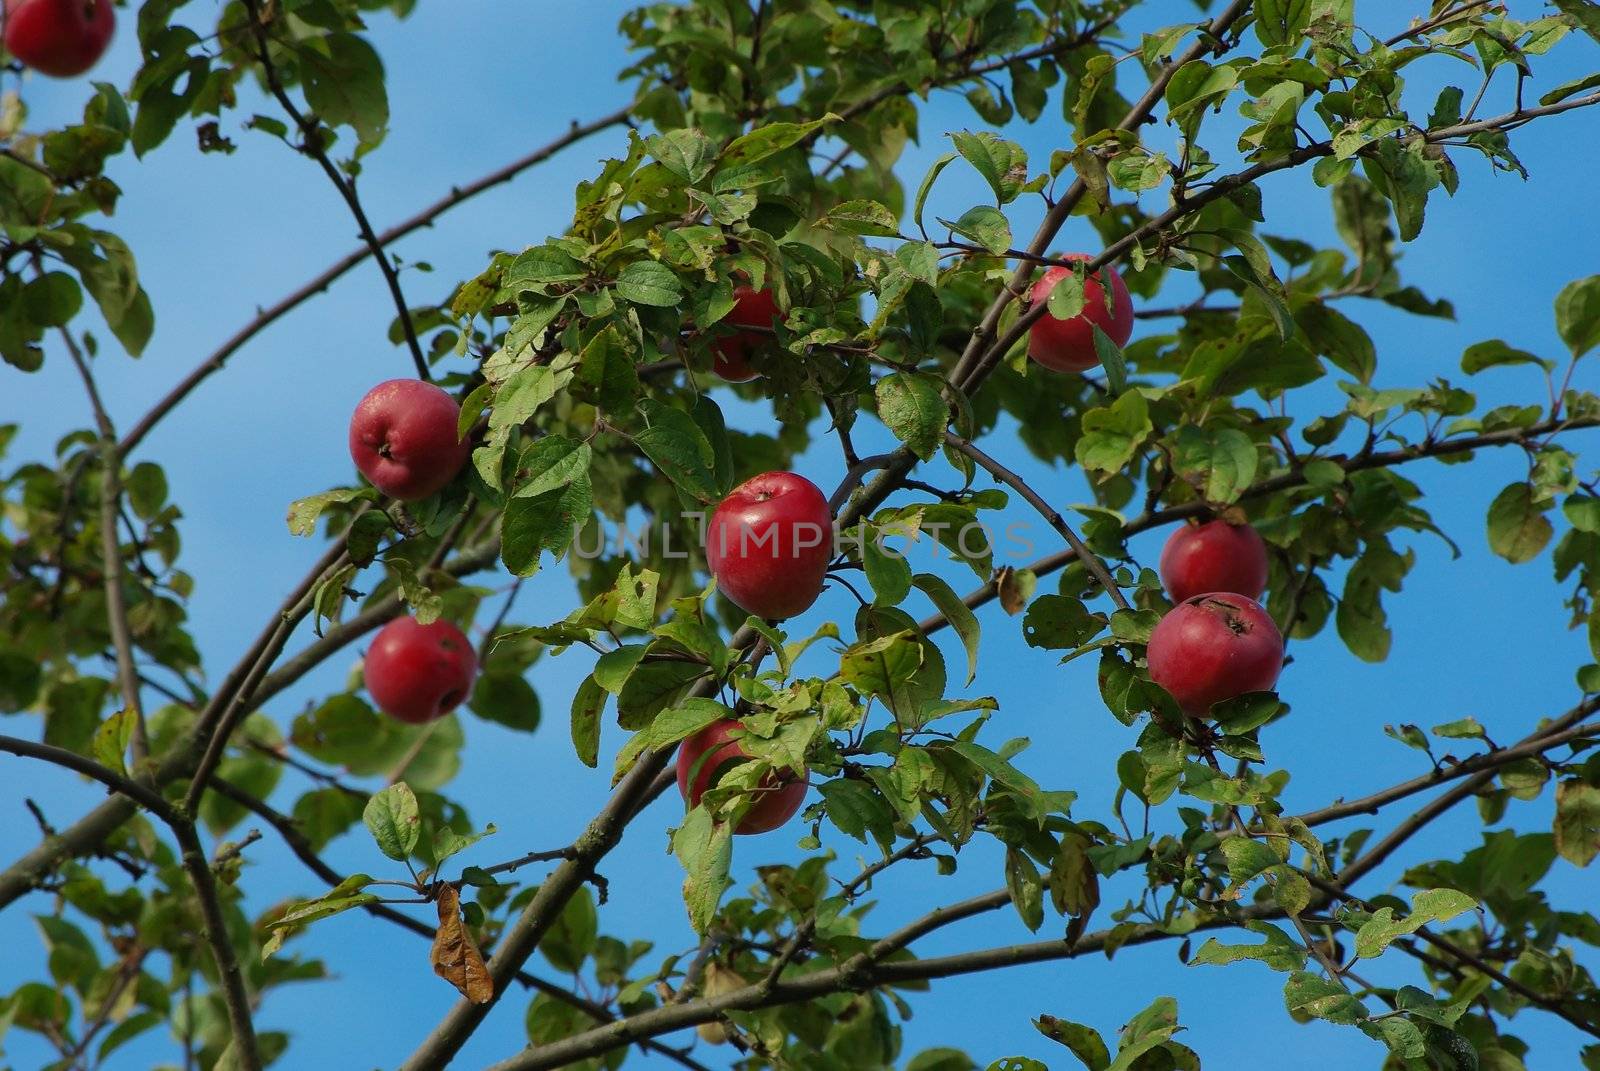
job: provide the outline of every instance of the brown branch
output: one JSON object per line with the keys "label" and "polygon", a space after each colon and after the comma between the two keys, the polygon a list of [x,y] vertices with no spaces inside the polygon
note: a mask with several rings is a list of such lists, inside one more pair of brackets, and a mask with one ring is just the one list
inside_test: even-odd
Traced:
{"label": "brown branch", "polygon": [[152,789],[77,753],[47,744],[0,736],[0,750],[58,765],[96,780],[131,803],[141,805],[168,826],[180,845],[184,867],[190,875],[203,917],[205,933],[217,966],[240,1066],[247,1071],[260,1071],[261,1064],[256,1047],[249,1002],[222,914],[214,878],[192,822]]}
{"label": "brown branch", "polygon": [[[913,838],[894,852],[864,867],[857,876],[843,886],[840,893],[847,901],[852,899],[879,874],[902,861],[926,854],[927,844],[940,839],[936,834],[924,833]],[[797,926],[789,939],[772,960],[764,978],[759,985],[769,990],[777,983],[785,969],[810,942],[819,920],[819,912],[815,910]]]}
{"label": "brown branch", "polygon": [[[1544,996],[1497,969],[1480,956],[1423,926],[1416,930],[1416,936],[1439,950],[1452,959],[1489,977],[1506,989],[1516,993],[1536,1006],[1558,1016],[1581,1031],[1595,1037],[1600,1037],[1600,1025],[1572,1012],[1563,1001]],[[1307,879],[1326,894],[1353,904],[1367,911],[1375,910],[1370,903],[1350,893],[1338,883],[1307,872]]]}
{"label": "brown branch", "polygon": [[[1333,142],[1329,140],[1300,147],[1277,159],[1259,163],[1236,173],[1216,179],[1197,192],[1188,193],[1167,210],[1151,218],[1108,246],[1097,256],[1085,263],[1085,272],[1092,273],[1123,258],[1135,245],[1229,194],[1269,174],[1297,167],[1309,161],[1334,154]],[[1516,110],[1498,117],[1417,133],[1424,143],[1431,144],[1491,130],[1510,130],[1540,117],[1600,104],[1600,92],[1546,106]],[[1047,303],[1037,302],[1022,314],[1005,333],[994,340],[972,366],[966,380],[960,378],[974,349],[971,342],[951,378],[968,390],[968,383],[981,382],[1034,324],[1048,313]],[[1029,264],[1020,264],[997,303],[999,310],[1022,293],[1018,289],[1032,276]],[[1043,253],[1041,246],[1029,245],[1030,252]],[[1078,179],[1067,195],[1083,186]],[[1054,207],[1046,219],[1047,225],[1056,213]],[[994,324],[998,324],[999,314],[994,308]]]}
{"label": "brown branch", "polygon": [[[291,852],[303,865],[332,888],[345,878],[322,859],[293,818],[223,778],[213,776],[211,784],[213,790],[254,814],[277,832]],[[615,1020],[614,1016],[607,1007],[520,969],[513,977],[519,984],[576,1008],[602,1023]],[[383,903],[363,905],[367,913],[429,940],[435,936],[434,928]],[[677,1049],[645,1039],[640,1047],[661,1054],[694,1071],[709,1071],[705,1067]],[[504,868],[484,868],[492,873],[501,872]]]}
{"label": "brown branch", "polygon": [[[1241,493],[1241,500],[1252,500],[1285,490],[1309,486],[1303,474],[1303,464],[1318,460],[1334,461],[1347,473],[1394,466],[1418,460],[1448,456],[1484,448],[1526,444],[1541,437],[1562,432],[1600,427],[1600,416],[1542,422],[1525,429],[1512,429],[1419,444],[1414,446],[1347,457],[1337,455],[1301,457],[1299,465],[1287,472],[1262,480]],[[1123,525],[1121,533],[1124,538],[1205,513],[1207,506],[1196,502],[1142,514]],[[1056,572],[1077,558],[1077,552],[1069,549],[1044,556],[1024,567],[1040,577]],[[992,580],[966,594],[963,600],[969,609],[976,609],[998,597],[996,582]],[[928,633],[947,627],[949,623],[942,614],[934,614],[920,623],[920,628]]]}
{"label": "brown branch", "polygon": [[134,804],[142,806],[169,826],[187,821],[161,796],[149,786],[126,776],[78,753],[53,745],[0,735],[0,751],[9,752],[20,757],[36,759],[74,771],[100,783],[127,803],[130,815]]}
{"label": "brown branch", "polygon": [[[222,369],[228,359],[267,327],[329,287],[334,282],[374,254],[371,245],[363,245],[340,258],[304,285],[263,310],[212,353],[172,389],[123,437],[118,450],[124,457],[137,448],[150,431],[209,376]],[[453,187],[449,193],[407,219],[375,235],[378,247],[386,247],[425,227],[456,206],[496,186],[509,182],[521,173],[553,157],[562,150],[598,132],[628,122],[629,108],[622,108],[585,124],[573,123],[568,132],[545,145],[464,186]]]}
{"label": "brown branch", "polygon": [[[133,654],[134,647],[128,623],[123,563],[117,525],[122,497],[121,464],[114,425],[103,403],[87,360],[68,328],[61,327],[59,333],[83,382],[100,437],[100,451],[103,467],[100,496],[101,546],[107,621],[115,652],[119,684],[125,709],[132,712],[134,719],[131,752],[135,765],[144,762],[150,752],[140,689],[140,681]],[[63,504],[64,513],[71,508],[70,501]]]}
{"label": "brown branch", "polygon": [[202,849],[194,825],[187,821],[172,827],[181,849],[184,868],[188,872],[200,907],[205,933],[216,963],[232,1035],[230,1046],[242,1071],[261,1071],[263,1065],[258,1052],[249,999],[233,946],[229,938],[211,866]]}
{"label": "brown branch", "polygon": [[1120,610],[1132,609],[1102,559],[1088,547],[1061,515],[1019,475],[999,462],[968,440],[951,432],[946,432],[945,441],[952,447],[964,454],[997,479],[1019,493],[1071,547],[1075,557],[1081,560]]}
{"label": "brown branch", "polygon": [[382,274],[396,309],[419,379],[430,380],[430,374],[397,273],[367,216],[358,196],[353,178],[343,175],[327,153],[319,124],[306,118],[285,90],[270,54],[268,29],[257,0],[244,0],[259,51],[257,56],[270,92],[301,133],[300,151],[315,160],[347,205],[357,225],[360,234]]}
{"label": "brown branch", "polygon": [[[1113,929],[1085,935],[1071,945],[1059,939],[984,949],[941,957],[875,964],[867,964],[867,951],[836,967],[782,980],[764,994],[756,983],[716,998],[665,1006],[516,1055],[491,1066],[488,1071],[544,1071],[562,1067],[643,1037],[653,1037],[707,1022],[729,1013],[798,1003],[836,992],[930,980],[1035,963],[1068,959],[1100,950],[1120,936],[1114,947],[1129,947],[1178,937],[1146,924],[1119,936]],[[1281,911],[1273,905],[1247,908],[1233,916],[1200,922],[1195,931],[1234,926],[1246,921],[1279,917]]]}
{"label": "brown branch", "polygon": [[[964,392],[971,393],[987,376],[999,359],[1011,346],[995,340],[999,323],[1007,307],[1025,293],[1032,279],[1033,269],[1028,262],[1019,264],[972,334],[950,377]],[[1115,129],[1129,131],[1138,129],[1149,117],[1163,98],[1167,86],[1179,68],[1214,50],[1228,29],[1246,14],[1251,0],[1234,0],[1207,25],[1200,38],[1163,66],[1146,91],[1117,125]],[[1050,208],[1025,250],[1032,255],[1042,256],[1089,189],[1081,178],[1075,178],[1066,192]],[[1090,264],[1090,271],[1098,270],[1101,264]]]}
{"label": "brown branch", "polygon": [[1518,743],[1470,757],[1452,766],[1440,769],[1361,798],[1332,805],[1298,816],[1309,825],[1316,825],[1359,814],[1376,814],[1380,808],[1391,802],[1426,790],[1453,779],[1496,768],[1525,757],[1538,754],[1575,739],[1600,733],[1600,724],[1576,725],[1576,722],[1600,709],[1600,697],[1594,697],[1574,708],[1555,722]]}

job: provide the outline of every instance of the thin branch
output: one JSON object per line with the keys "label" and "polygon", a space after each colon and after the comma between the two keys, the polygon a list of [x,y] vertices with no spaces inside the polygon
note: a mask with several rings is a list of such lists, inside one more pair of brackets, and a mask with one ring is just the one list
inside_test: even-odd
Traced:
{"label": "thin branch", "polygon": [[1515,744],[1470,757],[1454,765],[1442,768],[1364,797],[1336,804],[1298,816],[1309,825],[1316,825],[1359,814],[1374,814],[1387,804],[1457,778],[1495,769],[1520,759],[1545,752],[1551,748],[1577,739],[1600,734],[1600,724],[1576,725],[1576,722],[1600,709],[1600,697],[1593,697],[1568,712],[1550,726]]}
{"label": "thin branch", "polygon": [[1473,1],[1450,9],[1434,17],[1417,24],[1404,31],[1385,39],[1384,45],[1391,48],[1404,41],[1427,33],[1459,18],[1479,8],[1489,6],[1498,0],[1471,0]]}
{"label": "thin branch", "polygon": [[1075,555],[1096,579],[1119,609],[1127,610],[1132,608],[1104,563],[1082,540],[1061,515],[1019,475],[999,462],[968,440],[951,432],[946,432],[945,439],[947,444],[964,454],[997,479],[1019,493],[1071,547]]}
{"label": "thin branch", "polygon": [[259,50],[258,56],[269,90],[301,133],[300,151],[314,159],[345,201],[358,227],[360,234],[383,276],[394,304],[419,378],[429,380],[430,374],[397,273],[365,212],[355,188],[354,180],[342,174],[325,149],[320,126],[306,117],[285,90],[270,54],[268,29],[257,0],[244,0]]}
{"label": "thin branch", "polygon": [[206,936],[217,966],[240,1067],[247,1071],[261,1071],[247,996],[234,951],[228,935],[211,867],[203,852],[193,823],[152,789],[77,753],[45,744],[0,735],[0,750],[58,765],[96,780],[122,797],[147,809],[169,827],[180,846],[184,868],[190,875],[200,907]]}
{"label": "thin branch", "polygon": [[[1297,148],[1283,156],[1216,179],[1201,190],[1186,194],[1167,210],[1151,218],[1110,244],[1084,265],[1090,274],[1121,259],[1135,246],[1212,203],[1272,173],[1295,168],[1311,160],[1334,154],[1333,142],[1329,140]],[[1031,274],[1030,265],[1020,264],[992,309],[994,323],[985,320],[992,343],[977,356],[979,333],[975,333],[951,378],[968,392],[997,366],[1006,353],[1049,311],[1046,302],[1033,303],[1000,337],[993,334],[1005,305],[1021,295]],[[1492,118],[1417,133],[1424,144],[1432,144],[1491,130],[1511,130],[1537,118],[1600,104],[1600,92],[1540,107],[1521,109]],[[1047,216],[1040,233],[1054,219],[1065,198]],[[1030,243],[1029,252],[1043,253],[1043,246]],[[1067,196],[1082,188],[1081,180],[1075,181]],[[1235,3],[1229,11],[1242,5]]]}
{"label": "thin branch", "polygon": [[[838,966],[781,980],[764,994],[756,983],[715,998],[661,1007],[533,1049],[492,1065],[488,1071],[543,1071],[563,1067],[642,1037],[652,1037],[708,1022],[731,1012],[794,1004],[836,992],[923,981],[1028,964],[1068,959],[1104,949],[1110,942],[1119,948],[1178,938],[1152,925],[1143,925],[1121,934],[1111,929],[1084,935],[1072,944],[1059,939],[977,950],[948,956],[869,964],[867,951]],[[1274,906],[1255,906],[1228,917],[1202,921],[1196,931],[1235,926],[1252,920],[1278,917],[1282,912]]]}
{"label": "thin branch", "polygon": [[[1600,1025],[1572,1012],[1563,1001],[1544,996],[1497,969],[1483,958],[1449,939],[1435,933],[1427,925],[1415,930],[1416,937],[1438,949],[1447,956],[1486,975],[1506,989],[1516,993],[1533,1004],[1561,1018],[1581,1031],[1600,1039]],[[1307,873],[1308,880],[1328,895],[1353,904],[1367,911],[1375,910],[1370,903],[1349,893],[1340,883]]]}
{"label": "thin branch", "polygon": [[76,752],[52,745],[8,736],[0,736],[0,751],[47,762],[79,773],[100,783],[129,803],[144,807],[169,826],[187,821],[167,801],[151,788]]}
{"label": "thin branch", "polygon": [[[1448,456],[1484,448],[1527,444],[1544,436],[1560,432],[1600,427],[1600,416],[1544,422],[1525,429],[1510,429],[1355,456],[1306,456],[1290,471],[1260,481],[1241,493],[1241,500],[1252,500],[1282,491],[1309,486],[1302,467],[1311,461],[1326,460],[1339,465],[1346,473],[1396,466],[1418,460]],[[1120,533],[1124,538],[1205,513],[1206,505],[1196,502],[1141,514],[1124,525]],[[1078,558],[1076,551],[1070,549],[1043,556],[1024,567],[1040,577],[1052,574]],[[998,596],[998,585],[992,580],[966,594],[963,600],[969,609],[978,609]],[[930,633],[948,626],[949,622],[943,614],[934,614],[918,624],[922,631]]]}
{"label": "thin branch", "polygon": [[[856,877],[842,887],[840,893],[847,901],[853,899],[879,874],[906,859],[925,856],[928,844],[941,839],[937,834],[923,833],[913,838],[894,852],[862,868]],[[815,910],[794,930],[790,938],[773,959],[760,986],[769,990],[776,984],[785,969],[810,942],[819,921],[819,912]]]}
{"label": "thin branch", "polygon": [[[208,377],[223,368],[227,360],[263,330],[316,295],[327,290],[331,284],[373,255],[372,246],[363,245],[340,258],[304,285],[260,312],[194,369],[137,422],[119,444],[119,452],[125,457],[137,447],[151,430]],[[376,236],[378,247],[386,247],[419,230],[432,225],[433,221],[453,208],[487,190],[503,184],[583,139],[628,121],[629,109],[625,107],[586,123],[573,123],[566,133],[547,144],[466,185],[452,188],[445,196]]]}
{"label": "thin branch", "polygon": [[261,1071],[263,1065],[258,1051],[248,995],[223,915],[214,876],[192,823],[186,820],[171,826],[181,848],[183,865],[189,875],[200,907],[205,933],[216,963],[232,1035],[229,1047],[234,1053],[237,1065],[245,1071]]}
{"label": "thin branch", "polygon": [[125,709],[132,712],[134,721],[130,751],[136,765],[145,761],[149,754],[149,744],[140,690],[140,678],[134,661],[133,642],[128,623],[122,554],[118,533],[118,516],[122,499],[121,465],[115,428],[101,398],[88,362],[70,331],[62,326],[59,333],[82,380],[99,431],[102,474],[100,501],[101,546],[108,627],[115,651],[119,684]]}
{"label": "thin branch", "polygon": [[[999,323],[1007,307],[1026,292],[1033,276],[1033,267],[1025,262],[1018,265],[973,332],[950,377],[965,393],[972,393],[998,362],[997,352],[1002,355],[1011,347],[1009,341],[1002,348],[996,338]],[[1200,37],[1162,67],[1144,94],[1132,106],[1115,129],[1125,131],[1137,130],[1146,121],[1163,99],[1167,86],[1180,67],[1214,50],[1229,28],[1249,11],[1250,0],[1233,0],[1228,6],[1207,24]],[[1089,189],[1081,178],[1075,178],[1068,190],[1051,207],[1025,249],[1030,254],[1042,256]],[[1091,264],[1089,271],[1099,270],[1100,264]]]}
{"label": "thin branch", "polygon": [[[331,887],[338,885],[344,877],[323,860],[293,818],[278,811],[264,801],[221,777],[212,777],[212,790],[254,814],[277,832],[294,856],[319,878]],[[538,991],[580,1010],[601,1023],[614,1021],[615,1016],[604,1006],[520,969],[513,977],[524,987]],[[367,913],[429,940],[433,939],[436,931],[430,926],[383,904],[363,905]],[[659,1053],[694,1071],[709,1071],[705,1067],[678,1050],[647,1039],[640,1043],[642,1048]],[[488,868],[492,874],[500,870]]]}

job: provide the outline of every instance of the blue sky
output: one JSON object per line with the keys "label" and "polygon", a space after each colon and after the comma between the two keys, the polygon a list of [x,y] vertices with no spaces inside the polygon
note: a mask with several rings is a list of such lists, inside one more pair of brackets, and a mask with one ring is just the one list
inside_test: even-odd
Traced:
{"label": "blue sky", "polygon": [[[1383,724],[1478,717],[1498,740],[1517,737],[1578,699],[1571,672],[1587,659],[1582,637],[1569,631],[1547,558],[1515,568],[1487,553],[1483,512],[1498,489],[1524,472],[1520,456],[1502,450],[1457,468],[1428,463],[1405,470],[1428,491],[1427,507],[1463,548],[1457,561],[1435,537],[1411,537],[1419,563],[1388,609],[1396,640],[1388,663],[1361,664],[1329,632],[1297,647],[1280,687],[1294,714],[1262,734],[1270,765],[1295,771],[1285,803],[1296,812],[1424,772],[1425,759],[1384,736]],[[214,675],[219,674],[321,548],[284,530],[288,501],[351,480],[343,433],[351,406],[374,381],[409,373],[409,358],[384,338],[392,313],[378,273],[367,264],[252,342],[144,443],[140,457],[160,459],[184,513],[184,566],[199,579],[190,622]],[[125,194],[114,225],[133,247],[157,311],[157,334],[141,361],[105,354],[95,369],[114,419],[124,428],[236,327],[356,244],[353,224],[321,173],[268,138],[235,131],[237,155],[200,156],[182,127],[158,154],[112,165]],[[393,119],[387,144],[366,164],[361,195],[378,227],[629,97],[609,75],[626,61],[614,28],[628,4],[538,5],[434,0],[401,25],[375,16],[372,35],[387,63]],[[1459,321],[1416,320],[1382,306],[1346,305],[1379,342],[1378,386],[1408,386],[1459,375],[1459,353],[1469,343],[1500,336],[1543,356],[1562,357],[1550,305],[1562,284],[1594,270],[1592,233],[1570,221],[1591,210],[1596,120],[1581,111],[1515,135],[1530,184],[1462,155],[1462,192],[1430,201],[1427,228],[1402,261],[1407,280],[1456,302]],[[1035,1033],[1028,1020],[1041,1012],[1092,1024],[1108,1035],[1160,993],[1177,996],[1188,1042],[1215,1068],[1272,1055],[1278,1068],[1378,1067],[1382,1050],[1353,1030],[1293,1024],[1281,1010],[1281,978],[1264,968],[1184,968],[1168,944],[1099,958],[945,982],[914,998],[904,1051],[957,1044],[981,1061],[1023,1054],[1073,1068],[1073,1058]],[[337,979],[275,994],[260,1013],[261,1026],[295,1032],[287,1067],[360,1067],[398,1064],[456,997],[427,967],[425,943],[357,913],[319,924],[297,947],[324,956]],[[531,737],[468,717],[463,771],[451,794],[500,831],[465,860],[486,863],[566,842],[599,805],[620,731],[607,731],[599,773],[575,763],[564,712],[588,665],[575,653],[534,667],[547,722]],[[1116,758],[1135,738],[1100,707],[1090,659],[1065,667],[1021,642],[1020,621],[984,609],[985,665],[973,694],[994,694],[1002,706],[989,738],[1031,737],[1019,764],[1046,785],[1078,791],[1078,817],[1108,818]],[[622,143],[619,133],[591,139],[399,244],[400,255],[438,270],[404,275],[413,302],[440,297],[449,280],[476,273],[492,249],[522,247],[564,227],[574,185]],[[647,810],[603,869],[613,891],[606,932],[654,939],[661,954],[692,942],[677,893],[681,873],[664,849],[679,803],[669,796]],[[0,371],[4,420],[29,415],[10,459],[47,456],[59,434],[90,424],[85,402],[60,353],[40,375]],[[13,858],[36,838],[21,801],[31,796],[62,824],[99,795],[60,771],[10,760],[0,770],[0,858]],[[873,924],[885,930],[923,910],[1000,884],[999,854],[975,844],[954,877],[936,883],[913,863],[877,883]],[[1324,192],[1295,175],[1266,185],[1267,231],[1335,244]],[[249,849],[254,906],[322,889],[271,837]],[[1381,892],[1405,865],[1475,845],[1481,827],[1470,809],[1440,821],[1357,891]],[[43,974],[43,947],[23,910],[0,915],[1,989]],[[977,124],[957,95],[932,99],[901,172],[911,183],[946,145],[941,132]],[[470,1042],[457,1066],[481,1066],[524,1045],[521,995],[512,995]],[[1087,499],[1080,474],[1037,464],[1000,427],[990,447],[1055,502]],[[953,927],[917,947],[929,955],[1029,939],[1008,911]],[[1563,1024],[1529,1012],[1512,1027],[1534,1044],[1533,1071],[1571,1068],[1578,1035]],[[33,81],[25,89],[37,128],[78,113],[86,84]],[[515,620],[553,619],[573,601],[562,569],[549,569],[528,585]],[[1482,404],[1544,401],[1538,373],[1516,368],[1476,377]],[[340,687],[354,649],[270,705],[284,724],[310,700]],[[1594,43],[1571,39],[1538,70],[1544,87],[1594,69]],[[382,859],[360,833],[336,841],[327,854],[336,868],[381,873]],[[983,200],[977,177],[952,167],[936,193],[936,215]],[[129,13],[98,76],[125,86],[137,62]],[[797,855],[789,829],[739,844],[738,867]],[[1042,165],[1066,133],[1049,113],[1040,125],[1010,130]],[[1559,861],[1542,888],[1570,907],[1595,879]],[[827,438],[799,466],[827,489],[843,471]],[[1549,795],[1509,809],[1507,825],[1548,829]],[[46,1059],[37,1039],[13,1031],[5,1053],[19,1069]],[[850,613],[851,597],[833,590],[797,626]],[[1045,554],[1056,544],[1020,501],[1008,510]],[[125,1050],[121,1066],[148,1066],[163,1050],[148,1043]],[[1192,4],[1157,4],[1153,25],[1191,18]],[[1415,978],[1409,959],[1374,967],[1373,980]],[[1093,232],[1075,220],[1058,244],[1092,249]],[[1039,212],[1021,203],[1010,213],[1015,233],[1031,233]],[[1139,560],[1154,564],[1164,532],[1133,541]],[[847,877],[864,848],[842,840],[837,874]],[[1296,401],[1296,412],[1314,413],[1332,394],[1318,387]],[[291,773],[276,798],[285,805],[307,786]],[[755,407],[729,406],[732,420],[759,426]],[[1505,111],[1510,94],[1498,86],[1483,113]],[[1600,434],[1571,437],[1591,462]],[[721,1067],[732,1051],[701,1048],[702,1059]],[[1576,385],[1598,386],[1592,357]],[[959,665],[960,647],[943,638],[947,661]],[[1164,148],[1172,133],[1162,126],[1147,135]],[[1470,86],[1470,72],[1434,66]],[[669,1066],[634,1054],[630,1066]],[[1162,305],[1188,297],[1176,283]],[[37,732],[19,718],[5,732]],[[942,565],[961,591],[972,583]]]}

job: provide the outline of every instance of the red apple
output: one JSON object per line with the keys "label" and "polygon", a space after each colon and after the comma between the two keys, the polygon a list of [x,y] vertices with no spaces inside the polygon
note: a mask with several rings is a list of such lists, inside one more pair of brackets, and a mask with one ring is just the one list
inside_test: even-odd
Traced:
{"label": "red apple", "polygon": [[43,74],[58,77],[75,77],[88,71],[103,55],[113,35],[115,18],[111,0],[5,0],[4,44],[7,51],[27,66]]}
{"label": "red apple", "polygon": [[377,633],[364,659],[363,673],[367,690],[379,708],[403,723],[422,724],[445,716],[469,695],[477,673],[477,658],[470,641],[455,624],[441,618],[425,626],[409,616],[394,619]]}
{"label": "red apple", "polygon": [[459,406],[451,395],[432,384],[413,379],[397,379],[381,383],[368,392],[355,409],[349,429],[349,449],[356,466],[379,491],[403,502],[425,499],[450,483],[467,461],[471,452],[471,442],[458,438]]}
{"label": "red apple", "polygon": [[[749,755],[731,735],[742,728],[737,720],[723,720],[709,725],[684,741],[680,747],[676,762],[677,783],[689,808],[697,806],[705,792],[712,788],[729,768],[749,759]],[[737,834],[756,834],[771,831],[786,823],[802,806],[807,788],[805,779],[774,772],[763,779],[758,790],[760,794],[733,831]]]}
{"label": "red apple", "polygon": [[[714,370],[719,377],[730,382],[745,382],[756,378],[759,374],[749,362],[750,353],[762,346],[773,344],[773,335],[762,332],[739,331],[715,339],[712,344]],[[737,327],[773,328],[774,322],[783,319],[771,289],[755,290],[748,286],[739,286],[734,291],[735,306],[720,323]]]}
{"label": "red apple", "polygon": [[1263,608],[1252,600],[1232,593],[1210,593],[1191,597],[1178,605],[1159,621],[1149,640],[1147,655],[1151,679],[1173,696],[1183,710],[1192,715],[1205,716],[1214,704],[1247,693],[1273,690],[1281,671],[1284,649],[1277,627]]}
{"label": "red apple", "polygon": [[1204,593],[1222,591],[1258,600],[1267,586],[1268,566],[1266,546],[1258,533],[1248,524],[1232,525],[1220,519],[1197,525],[1185,525],[1172,533],[1162,551],[1159,564],[1161,578],[1170,598],[1176,603]]}
{"label": "red apple", "polygon": [[[1118,347],[1125,345],[1131,336],[1134,318],[1132,301],[1126,286],[1114,268],[1107,266],[1084,278],[1084,308],[1074,317],[1062,319],[1046,314],[1029,329],[1028,353],[1039,364],[1058,372],[1082,372],[1100,362],[1094,346],[1093,327],[1098,325]],[[1044,303],[1060,279],[1072,270],[1057,265],[1048,269],[1032,288],[1031,302],[1036,305]],[[1088,254],[1065,254],[1061,259],[1077,261],[1092,260]],[[1103,283],[1109,277],[1112,299],[1108,310]]]}
{"label": "red apple", "polygon": [[761,618],[780,619],[795,616],[809,608],[821,592],[828,565],[834,555],[830,509],[826,499],[814,483],[792,472],[776,471],[753,477],[732,490],[716,509],[707,528],[705,548],[711,572],[722,592],[739,607]]}

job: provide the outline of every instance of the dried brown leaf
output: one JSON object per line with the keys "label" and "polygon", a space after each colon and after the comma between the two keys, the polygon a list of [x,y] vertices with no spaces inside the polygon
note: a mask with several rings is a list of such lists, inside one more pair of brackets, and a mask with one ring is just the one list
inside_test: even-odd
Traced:
{"label": "dried brown leaf", "polygon": [[435,973],[451,983],[471,1002],[481,1004],[489,1002],[494,996],[494,986],[481,953],[474,942],[461,917],[459,894],[453,886],[442,885],[437,898],[439,925],[431,951],[430,960]]}

